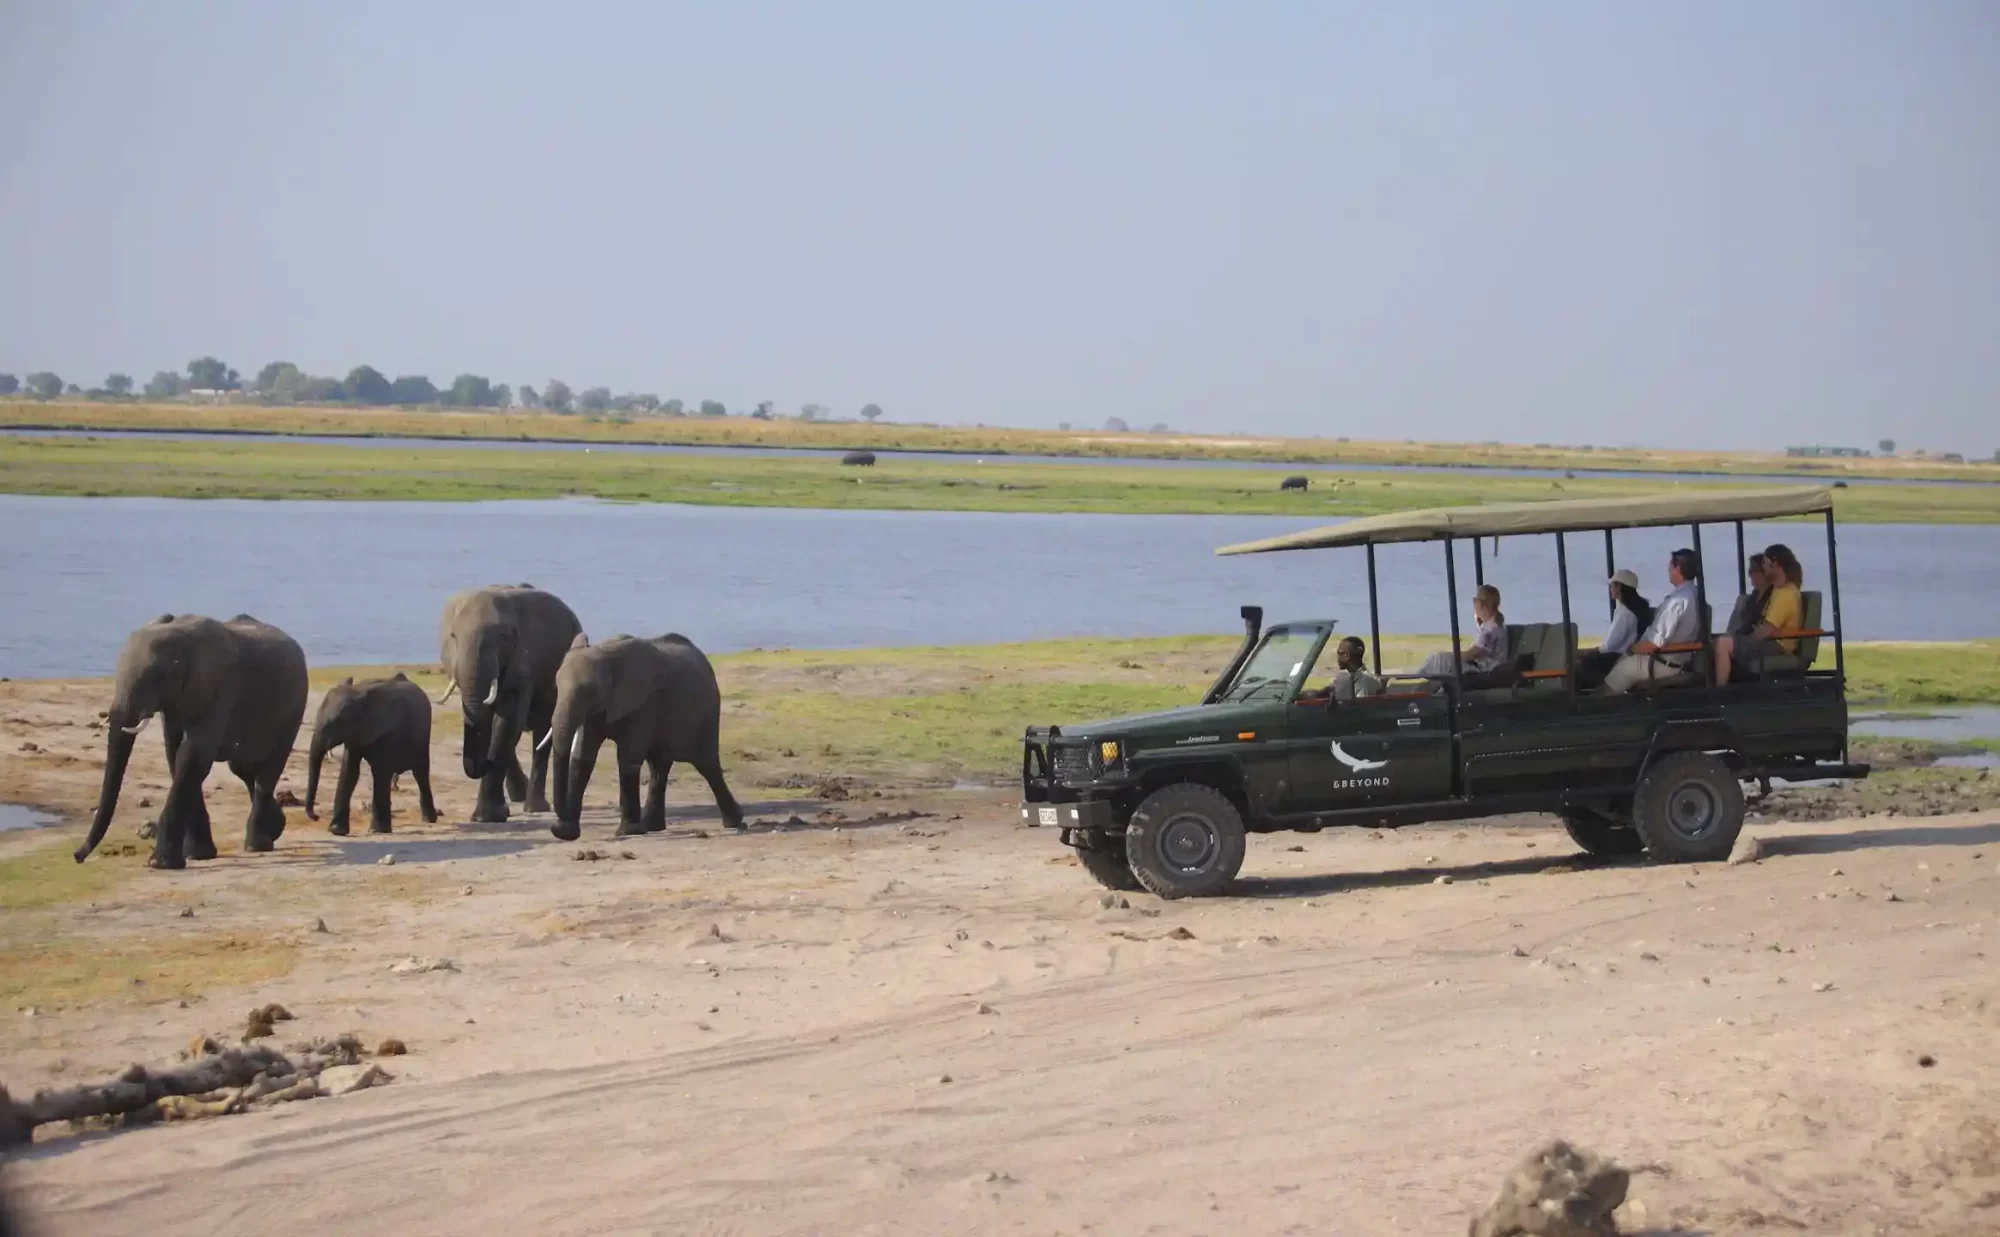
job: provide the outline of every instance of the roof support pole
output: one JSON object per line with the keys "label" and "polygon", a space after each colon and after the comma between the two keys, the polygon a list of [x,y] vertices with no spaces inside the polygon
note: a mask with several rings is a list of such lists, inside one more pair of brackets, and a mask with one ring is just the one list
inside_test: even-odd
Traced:
{"label": "roof support pole", "polygon": [[1382,662],[1376,565],[1376,545],[1371,542],[1366,545],[1366,550],[1371,640],[1374,673],[1379,677],[1382,672]]}
{"label": "roof support pole", "polygon": [[1706,650],[1712,638],[1706,595],[1706,582],[1708,574],[1702,551],[1701,524],[1697,522],[1692,525],[1693,548],[1697,564],[1697,589],[1698,639]]}
{"label": "roof support pole", "polygon": [[[1844,697],[1845,687],[1844,644],[1844,624],[1841,618],[1834,512],[1830,509],[1825,514],[1828,561],[1828,586],[1832,596],[1837,684]],[[1844,734],[1842,753],[1843,764],[1848,762],[1848,744]]]}
{"label": "roof support pole", "polygon": [[[1607,582],[1616,572],[1616,564],[1613,533],[1608,527],[1604,532],[1606,567],[1606,576]],[[1611,597],[1608,606],[1609,615],[1615,618],[1617,605],[1616,597]]]}
{"label": "roof support pole", "polygon": [[1475,586],[1481,586],[1485,584],[1482,547],[1481,539],[1475,536],[1472,541],[1475,576]]}
{"label": "roof support pole", "polygon": [[1736,551],[1739,570],[1739,591],[1745,595],[1749,592],[1745,543],[1744,521],[1738,520],[1734,523]]}
{"label": "roof support pole", "polygon": [[1565,639],[1565,681],[1569,695],[1574,697],[1577,690],[1576,659],[1576,634],[1572,623],[1570,589],[1567,571],[1566,538],[1564,533],[1558,532],[1556,536],[1557,561],[1561,602],[1561,614]]}
{"label": "roof support pole", "polygon": [[1457,590],[1455,567],[1454,540],[1448,537],[1444,541],[1448,599],[1454,683],[1462,698],[1462,665],[1460,623],[1456,608]]}

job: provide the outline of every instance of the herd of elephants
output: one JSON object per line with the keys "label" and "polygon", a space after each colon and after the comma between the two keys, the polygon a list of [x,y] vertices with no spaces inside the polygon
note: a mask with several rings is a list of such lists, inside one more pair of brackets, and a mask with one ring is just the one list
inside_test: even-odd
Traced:
{"label": "herd of elephants", "polygon": [[[743,828],[742,810],[726,785],[719,759],[720,692],[712,666],[702,651],[677,633],[650,639],[619,635],[592,645],[572,610],[554,595],[525,584],[466,590],[448,600],[442,621],[440,662],[451,682],[437,704],[458,693],[462,705],[464,773],[480,784],[473,822],[505,822],[510,798],[532,812],[555,811],[554,836],[565,841],[579,838],[582,797],[603,742],[613,742],[620,777],[621,835],[664,830],[666,781],[673,762],[690,763],[706,778],[728,827]],[[215,761],[224,760],[251,795],[244,848],[269,852],[286,826],[276,792],[303,720],[309,688],[302,647],[284,631],[243,614],[229,620],[165,614],[129,635],[116,665],[102,786],[88,836],[73,857],[81,863],[104,839],[136,738],[156,714],[161,718],[172,785],[157,822],[151,867],[175,869],[217,855],[202,787]],[[429,781],[432,700],[400,673],[390,678],[337,684],[325,693],[313,729],[305,812],[313,820],[322,763],[331,749],[343,749],[329,830],[347,834],[350,802],[364,761],[373,779],[371,830],[389,833],[391,782],[405,771],[415,780],[425,821],[438,819]],[[516,749],[523,733],[533,737],[532,776],[523,773]],[[638,798],[640,765],[651,775],[643,809]],[[546,794],[551,752],[555,752],[553,810]]]}

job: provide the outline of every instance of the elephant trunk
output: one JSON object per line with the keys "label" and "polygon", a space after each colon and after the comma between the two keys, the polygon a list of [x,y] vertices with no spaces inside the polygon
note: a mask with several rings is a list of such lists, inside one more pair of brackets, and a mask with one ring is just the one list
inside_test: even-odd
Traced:
{"label": "elephant trunk", "polygon": [[316,726],[310,750],[307,792],[304,807],[304,812],[308,820],[318,821],[315,808],[317,792],[324,760],[331,745],[325,730]]}
{"label": "elephant trunk", "polygon": [[136,734],[119,723],[120,714],[114,712],[112,721],[107,727],[107,751],[102,784],[95,813],[86,840],[72,855],[77,863],[82,863],[103,840],[115,811],[127,765],[136,740]]}
{"label": "elephant trunk", "polygon": [[578,802],[573,806],[572,768],[569,757],[571,747],[581,736],[581,731],[567,716],[559,716],[552,725],[545,740],[550,746],[549,760],[552,783],[552,803],[559,822],[568,825],[576,824],[580,818],[580,794],[574,794]]}

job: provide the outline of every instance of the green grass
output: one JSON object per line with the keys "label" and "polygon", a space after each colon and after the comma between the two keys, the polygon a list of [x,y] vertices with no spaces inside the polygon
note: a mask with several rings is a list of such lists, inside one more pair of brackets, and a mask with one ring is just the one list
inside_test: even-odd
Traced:
{"label": "green grass", "polygon": [[55,427],[77,429],[195,430],[234,433],[697,445],[855,448],[1076,456],[1255,460],[1324,465],[1355,463],[1448,467],[1796,474],[1803,478],[1850,477],[2000,479],[2000,470],[1985,463],[1954,464],[1911,458],[1797,459],[1770,453],[1497,443],[1459,443],[1166,433],[1110,433],[1094,429],[1046,430],[980,426],[651,416],[571,416],[542,413],[402,408],[212,406],[0,399],[0,427]]}
{"label": "green grass", "polygon": [[[1848,644],[1846,654],[1850,704],[1875,703],[1897,706],[1961,704],[2000,704],[2000,640],[1928,643],[1866,642]],[[1830,667],[1834,656],[1829,642],[1822,642],[1818,666]]]}
{"label": "green grass", "polygon": [[[171,441],[167,440],[11,437],[0,440],[0,491],[14,494],[207,498],[463,501],[589,496],[607,500],[766,507],[1158,514],[1281,514],[1311,518],[1355,516],[1421,507],[1622,495],[1658,490],[1662,484],[1639,479],[1580,476],[1575,479],[1501,477],[1459,470],[1387,474],[1300,468],[1314,483],[1309,493],[1282,493],[1271,469],[1133,468],[1128,466],[889,458],[871,469],[844,468],[832,459],[439,448],[367,448],[261,440]],[[1902,523],[2000,523],[2000,486],[1870,485],[1839,491],[1838,514],[1848,521]],[[1718,482],[1681,485],[1690,492],[1729,486]]]}
{"label": "green grass", "polygon": [[143,861],[124,854],[103,857],[118,847],[115,843],[101,850],[99,859],[79,866],[70,855],[80,838],[74,832],[66,832],[64,837],[0,859],[0,914],[86,901],[103,896],[142,868]]}

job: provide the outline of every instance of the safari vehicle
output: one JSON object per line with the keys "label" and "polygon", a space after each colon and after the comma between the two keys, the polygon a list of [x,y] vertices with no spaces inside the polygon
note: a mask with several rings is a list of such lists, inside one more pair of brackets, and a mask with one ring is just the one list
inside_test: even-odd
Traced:
{"label": "safari vehicle", "polygon": [[[1407,542],[1442,542],[1452,651],[1461,651],[1457,601],[1460,551],[1470,543],[1475,579],[1484,583],[1483,540],[1530,535],[1554,536],[1562,621],[1509,627],[1514,663],[1482,676],[1457,668],[1446,678],[1387,677],[1381,694],[1344,701],[1301,694],[1322,654],[1332,661],[1333,621],[1292,621],[1263,629],[1261,609],[1243,607],[1244,643],[1199,703],[1183,708],[1095,723],[1028,728],[1023,753],[1024,820],[1057,828],[1087,870],[1105,886],[1173,898],[1218,894],[1237,876],[1249,834],[1355,825],[1375,827],[1536,811],[1557,814],[1581,849],[1596,855],[1647,855],[1659,863],[1725,859],[1742,828],[1745,783],[1866,777],[1868,768],[1847,761],[1847,716],[1832,494],[1827,488],[1791,489],[1493,505],[1398,512],[1220,549],[1224,555],[1345,547],[1366,551],[1373,668],[1381,675],[1376,547]],[[1821,593],[1804,591],[1802,627],[1777,636],[1798,641],[1795,654],[1765,660],[1749,682],[1710,686],[1712,637],[1658,650],[1653,680],[1622,696],[1578,690],[1577,629],[1569,610],[1569,537],[1602,532],[1607,578],[1616,570],[1616,530],[1686,526],[1699,556],[1704,525],[1734,525],[1738,582],[1744,578],[1744,521],[1824,515],[1832,628],[1821,628]],[[1698,600],[1702,633],[1712,632],[1705,566]],[[1821,641],[1832,640],[1833,666],[1816,668]]]}

